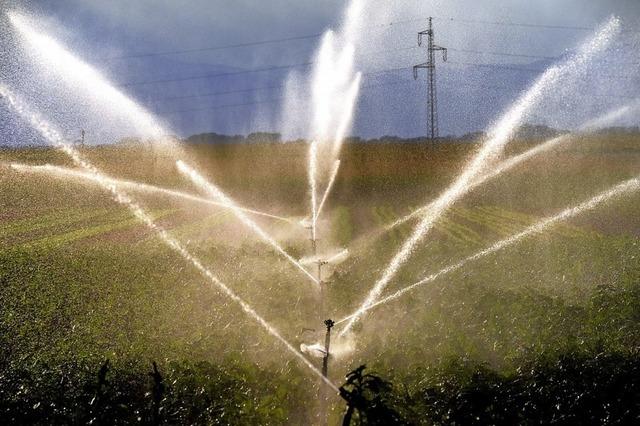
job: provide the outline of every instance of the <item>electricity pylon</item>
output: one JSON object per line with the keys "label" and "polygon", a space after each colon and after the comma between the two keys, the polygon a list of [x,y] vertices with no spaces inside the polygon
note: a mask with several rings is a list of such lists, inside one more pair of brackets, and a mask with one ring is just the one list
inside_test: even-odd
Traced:
{"label": "electricity pylon", "polygon": [[427,125],[427,136],[433,144],[438,137],[438,123],[437,100],[436,77],[436,59],[435,55],[436,51],[442,51],[443,61],[447,62],[447,48],[435,45],[435,40],[433,26],[431,17],[428,18],[429,25],[427,30],[418,33],[418,46],[422,46],[423,36],[428,36],[428,62],[413,66],[413,71],[414,79],[418,78],[418,69],[422,68],[426,68],[428,73],[428,86],[427,109],[428,114]]}

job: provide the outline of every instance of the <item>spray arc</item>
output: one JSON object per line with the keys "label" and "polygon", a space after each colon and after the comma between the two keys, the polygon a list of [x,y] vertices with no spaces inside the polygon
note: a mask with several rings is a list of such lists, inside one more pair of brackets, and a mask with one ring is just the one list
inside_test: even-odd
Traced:
{"label": "spray arc", "polygon": [[161,138],[171,133],[166,127],[150,113],[114,86],[97,70],[77,57],[51,37],[37,30],[33,22],[16,12],[8,12],[10,22],[38,56],[40,64],[49,72],[53,72],[75,89],[81,88],[92,100],[95,105],[109,105],[109,112],[116,112],[137,128],[142,135],[154,138]]}
{"label": "spray arc", "polygon": [[640,177],[635,177],[619,184],[610,189],[599,194],[588,200],[581,203],[574,207],[568,208],[555,215],[542,220],[514,235],[498,242],[492,246],[464,259],[457,263],[447,267],[423,279],[371,304],[363,311],[358,311],[336,322],[336,324],[349,323],[360,318],[363,313],[397,299],[403,295],[415,289],[450,273],[457,271],[469,263],[480,259],[517,243],[526,238],[542,232],[562,221],[566,220],[593,209],[617,197],[634,192],[640,191]]}
{"label": "spray arc", "polygon": [[175,239],[170,236],[164,229],[155,223],[152,219],[135,201],[103,175],[90,163],[81,156],[79,152],[64,140],[51,124],[29,109],[25,103],[4,86],[0,84],[0,94],[17,113],[25,119],[53,145],[67,154],[75,164],[94,176],[95,180],[100,182],[102,186],[112,194],[115,201],[127,207],[132,213],[136,217],[150,229],[169,247],[203,275],[207,281],[240,307],[242,311],[255,321],[270,335],[282,344],[287,350],[313,373],[322,379],[325,384],[337,392],[337,387],[331,382],[305,357],[290,344],[278,331],[261,316],[246,302],[219,279],[194,256]]}
{"label": "spray arc", "polygon": [[[140,182],[105,177],[105,180],[119,187],[128,189],[135,191],[156,194],[197,203],[205,204],[226,209],[231,209],[228,205],[223,203],[217,202],[185,192],[161,187]],[[36,166],[18,163],[11,163],[10,166],[14,170],[25,173],[30,173],[45,174],[67,179],[73,178],[98,184],[100,183],[93,174],[73,169],[57,166],[49,164]],[[299,225],[294,221],[284,217],[249,208],[236,207],[244,212],[253,215],[264,217],[294,225]]]}
{"label": "spray arc", "polygon": [[[519,154],[502,161],[483,174],[479,175],[477,179],[469,185],[467,192],[469,192],[489,181],[513,169],[517,166],[543,153],[548,152],[555,148],[577,139],[577,135],[565,134],[548,140]],[[618,119],[636,111],[640,106],[640,102],[636,101],[614,109],[579,126],[579,131],[593,131],[601,128],[614,122]],[[423,206],[385,226],[385,230],[388,231],[410,220],[418,217],[433,208],[433,202]]]}
{"label": "spray arc", "polygon": [[[595,54],[604,50],[611,42],[620,29],[620,23],[618,19],[612,18],[595,36],[584,44],[576,55],[561,65],[552,67],[542,74],[529,90],[517,101],[494,127],[487,140],[450,187],[434,202],[433,206],[421,219],[410,236],[391,260],[380,279],[376,282],[357,312],[364,313],[367,307],[374,303],[404,263],[406,263],[418,245],[432,228],[437,220],[461,197],[468,192],[469,187],[473,180],[489,166],[500,154],[524,116],[536,105],[538,104],[546,93],[558,84],[562,76],[573,71],[578,67],[584,67]],[[349,331],[357,319],[357,315],[348,322],[340,333],[340,337]]]}
{"label": "spray arc", "polygon": [[207,191],[211,196],[230,209],[238,219],[255,233],[263,240],[272,247],[306,276],[316,287],[319,283],[317,279],[312,275],[297,261],[290,255],[270,236],[252,220],[248,217],[242,209],[238,207],[236,203],[217,187],[203,177],[183,162],[179,160],[176,164],[179,170],[197,185]]}

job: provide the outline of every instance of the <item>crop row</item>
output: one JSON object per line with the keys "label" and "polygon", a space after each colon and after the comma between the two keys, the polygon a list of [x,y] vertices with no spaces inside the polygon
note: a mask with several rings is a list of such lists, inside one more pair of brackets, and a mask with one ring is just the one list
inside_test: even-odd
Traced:
{"label": "crop row", "polygon": [[[25,248],[52,248],[87,238],[99,236],[114,231],[127,229],[135,227],[141,224],[139,219],[133,217],[128,213],[120,213],[117,215],[120,220],[116,221],[112,220],[106,223],[92,226],[88,226],[71,230],[58,234],[51,235],[21,244]],[[175,208],[166,210],[157,210],[150,212],[150,216],[155,220],[168,216],[176,212]],[[124,215],[128,219],[122,219]]]}
{"label": "crop row", "polygon": [[[490,233],[505,237],[516,234],[536,222],[539,218],[493,206],[478,206],[480,207],[467,208],[457,207],[452,209],[449,214],[439,219],[435,226],[438,233],[457,243],[467,246],[474,246],[481,245],[490,238],[484,234]],[[387,226],[399,217],[391,206],[376,206],[371,209],[374,221],[377,226]],[[567,224],[561,224],[554,228],[552,232],[560,236],[568,238],[584,237],[592,233],[581,228]],[[395,244],[402,242],[408,237],[414,221],[389,230],[387,238]]]}

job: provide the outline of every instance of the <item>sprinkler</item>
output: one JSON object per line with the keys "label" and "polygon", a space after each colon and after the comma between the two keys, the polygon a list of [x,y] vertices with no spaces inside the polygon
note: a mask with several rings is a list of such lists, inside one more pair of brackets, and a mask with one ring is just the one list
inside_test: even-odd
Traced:
{"label": "sprinkler", "polygon": [[335,324],[334,320],[328,319],[324,321],[326,327],[325,344],[325,355],[323,359],[322,373],[324,377],[327,377],[328,371],[328,362],[330,355],[330,345],[331,329]]}
{"label": "sprinkler", "polygon": [[[328,319],[324,321],[326,329],[324,352],[323,362],[322,367],[322,375],[327,381],[328,371],[328,363],[330,355],[330,344],[331,330],[335,323],[332,319]],[[320,418],[321,424],[326,425],[327,423],[327,392],[326,387],[323,382],[320,387]]]}

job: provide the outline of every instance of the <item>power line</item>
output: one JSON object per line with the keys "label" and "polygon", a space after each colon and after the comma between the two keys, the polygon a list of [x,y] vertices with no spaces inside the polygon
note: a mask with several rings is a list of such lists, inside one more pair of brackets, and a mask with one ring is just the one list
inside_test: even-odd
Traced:
{"label": "power line", "polygon": [[[182,54],[224,50],[241,48],[305,40],[316,39],[321,37],[324,33],[315,33],[311,34],[304,34],[274,39],[260,40],[224,45],[209,46],[156,52],[144,52],[118,56],[103,58],[102,61],[109,61],[177,55]],[[530,23],[501,21],[492,21],[465,19],[453,17],[433,17],[443,22],[455,22],[469,24],[477,24],[529,28],[559,29],[581,31],[594,31],[594,27],[562,25],[554,25]],[[367,28],[376,27],[393,27],[394,25],[423,22],[429,17],[419,17],[407,19],[387,22],[378,24],[368,25]],[[639,32],[626,30],[626,32]]]}
{"label": "power line", "polygon": [[593,27],[580,26],[560,25],[555,25],[541,24],[517,22],[499,21],[477,20],[459,18],[449,17],[433,17],[436,19],[444,21],[465,23],[487,25],[507,26],[514,27],[533,28],[556,29],[581,31],[592,31],[596,29]]}
{"label": "power line", "polygon": [[[185,77],[178,77],[126,83],[119,85],[125,87],[131,87],[152,84],[156,84],[214,78],[228,76],[265,72],[311,66],[315,62],[306,62],[297,64],[288,64],[277,66],[229,72],[217,73]],[[484,68],[497,68],[522,72],[530,72],[532,73],[544,71],[546,68],[533,68],[525,66],[520,66],[508,64],[494,64],[458,61],[449,61],[450,64]],[[189,95],[174,97],[164,97],[151,99],[151,101],[180,99],[194,97],[204,97],[212,95],[236,93],[255,90],[253,89],[242,89],[220,93]],[[409,67],[398,67],[364,73],[364,75],[405,69]],[[636,76],[622,75],[606,75],[606,77],[617,79],[633,79],[637,78]],[[473,51],[505,56],[512,56],[518,54],[495,52]],[[261,90],[267,88],[256,88],[256,90]],[[281,86],[274,86],[273,88],[277,88]],[[632,65],[631,63],[626,65]]]}
{"label": "power line", "polygon": [[[120,84],[120,86],[127,87],[131,87],[152,84],[156,84],[194,80],[207,79],[219,77],[228,76],[247,74],[302,67],[307,67],[312,65],[316,62],[304,62],[306,63],[292,64],[288,64],[263,68],[217,73],[186,77],[177,77],[162,79],[133,82]],[[468,65],[489,66],[492,64],[480,64],[461,62],[451,62],[451,63]],[[415,47],[407,47],[409,48],[391,49],[378,52],[385,52],[415,49]],[[511,56],[515,54],[500,53],[496,51],[491,53],[497,55]],[[405,69],[406,67],[395,68],[398,69]],[[388,69],[392,71],[396,69]]]}
{"label": "power line", "polygon": [[[195,80],[255,73],[310,66],[315,62],[306,62],[297,64],[289,64],[246,70],[233,71],[184,77],[169,77],[143,81],[123,83],[121,86],[127,87]],[[551,60],[557,60],[561,56],[550,56],[490,51],[467,49],[462,49],[450,48],[450,50],[465,53],[479,54],[506,57],[514,57]],[[162,52],[156,54],[159,55],[196,51],[230,48],[234,46],[241,46],[258,44],[273,43],[281,41],[305,38],[310,38],[317,35],[291,37],[284,39],[278,39],[224,46],[220,46],[208,48],[192,49],[182,51]],[[416,49],[415,46],[366,52],[368,54],[374,53],[393,52]],[[544,28],[558,26],[553,26],[532,24],[510,23],[503,23],[511,25],[519,25],[538,26]],[[405,21],[395,21],[395,23],[402,23],[413,21],[417,21],[420,19],[413,19]],[[154,53],[135,55],[139,57],[157,55]],[[466,22],[485,23],[485,21],[479,21],[465,20]],[[476,65],[469,63],[458,63],[468,65]],[[578,27],[562,27],[577,29]],[[476,64],[479,66],[486,66],[483,64]],[[386,25],[392,25],[394,23],[390,23]]]}
{"label": "power line", "polygon": [[[205,97],[230,94],[247,93],[265,90],[283,89],[287,86],[284,84],[276,85],[230,90],[196,94],[165,97],[161,97],[146,99],[147,102],[153,102],[169,100],[175,100],[195,98]],[[363,76],[403,70],[408,70],[412,68],[408,66],[396,67],[377,70],[362,73]]]}
{"label": "power line", "polygon": [[260,87],[256,87],[244,89],[240,89],[214,92],[194,94],[195,95],[185,95],[165,97],[151,98],[146,99],[147,102],[153,102],[171,100],[176,100],[185,99],[206,97],[222,95],[243,93],[247,93],[265,90],[270,90],[281,89],[285,87],[285,84],[281,84],[277,85]]}
{"label": "power line", "polygon": [[126,87],[146,85],[151,84],[164,83],[185,81],[203,79],[226,76],[255,73],[286,69],[311,66],[314,62],[306,62],[304,63],[283,65],[270,67],[238,71],[209,74],[186,77],[178,77],[163,79],[134,82],[120,84],[120,86]]}
{"label": "power line", "polygon": [[[497,68],[515,71],[520,72],[525,72],[536,73],[543,72],[547,69],[543,67],[536,68],[522,67],[510,65],[465,62],[449,61],[451,64],[475,67],[488,68]],[[614,80],[637,80],[640,76],[632,75],[610,74],[596,74],[596,77],[606,78]],[[593,76],[594,74],[590,73],[585,73]]]}
{"label": "power line", "polygon": [[[553,29],[565,30],[582,31],[595,31],[597,27],[582,26],[562,25],[539,24],[535,23],[501,21],[479,20],[467,19],[452,17],[443,17],[433,18],[444,21],[455,22],[470,24],[491,25],[513,27],[530,28]],[[640,30],[635,30],[625,29],[620,31],[623,33],[640,33]]]}
{"label": "power line", "polygon": [[[248,93],[266,90],[284,89],[285,84],[279,84],[268,86],[256,87],[241,89],[228,90],[177,96],[161,97],[146,99],[147,102],[153,102],[185,99],[198,98],[204,98],[214,96],[231,94]],[[538,73],[544,71],[546,68],[534,68],[517,66],[500,64],[493,64],[455,61],[448,60],[449,64],[466,66],[470,67],[487,68],[497,68],[519,72]],[[362,73],[365,75],[372,75],[400,71],[410,70],[412,66],[401,66],[381,69]],[[637,78],[634,76],[614,76],[611,75],[602,77],[628,79]],[[260,70],[252,70],[257,72]]]}
{"label": "power line", "polygon": [[[179,76],[143,81],[124,83],[120,86],[128,87],[186,81],[256,73],[311,66],[315,62],[306,62],[297,64],[288,64],[254,69],[224,72],[181,77]],[[561,57],[557,57],[514,53],[466,49],[461,49],[451,48],[450,50],[464,53],[483,54],[497,56],[530,58],[550,60],[555,60]],[[480,67],[486,67],[506,69],[525,72],[539,72],[544,70],[541,68],[532,68],[502,64],[487,64],[467,62],[461,62],[451,61],[452,64]],[[263,90],[268,88],[258,88],[254,89],[246,89],[221,92],[216,92],[209,94],[186,95],[173,97],[151,99],[153,100],[168,100],[183,99],[193,97],[203,97],[224,94],[247,92],[258,90]],[[367,53],[393,52],[414,49],[417,47],[406,47],[401,48],[373,51]],[[634,77],[624,76],[609,76],[615,78],[628,79]],[[278,40],[269,40],[255,43],[274,42]],[[275,89],[282,86],[272,86],[271,88]],[[407,21],[396,21],[396,23],[409,22]],[[484,21],[472,21],[479,23],[484,23]],[[413,19],[410,21],[418,21],[418,19]],[[223,48],[219,46],[216,48]]]}
{"label": "power line", "polygon": [[[286,98],[285,96],[280,96],[264,100],[216,105],[206,107],[192,108],[164,111],[158,111],[157,114],[176,114],[188,112],[198,112],[239,107],[266,104],[271,104],[279,102]],[[514,86],[498,85],[491,85],[475,83],[459,82],[455,82],[455,87],[459,86],[500,91],[518,91],[522,89]],[[615,99],[638,100],[640,96],[625,95],[619,94],[590,94],[591,97]],[[402,80],[402,81],[374,84],[362,86],[362,89],[369,89],[377,87],[393,86],[397,85],[414,84],[414,80]],[[402,70],[408,70],[413,67],[398,68]],[[381,70],[377,72],[384,72],[387,70]]]}
{"label": "power line", "polygon": [[[179,76],[155,79],[155,80],[136,81],[120,84],[124,87],[130,87],[137,86],[195,80],[255,73],[273,71],[294,68],[311,66],[315,63],[311,61],[297,64],[287,64],[247,70],[231,71],[225,72],[182,77]],[[558,60],[563,56],[553,56],[537,55],[521,53],[492,51],[469,49],[450,48],[450,50],[465,53],[478,54],[505,57],[513,57],[550,60]],[[397,52],[407,50],[415,50],[415,46],[398,48],[375,50],[363,53],[367,54]],[[495,64],[497,66],[507,69],[514,69],[536,71],[540,70],[530,69],[508,65]],[[454,63],[475,66],[492,66],[492,64],[479,64],[467,62],[451,62]],[[638,63],[629,63],[623,65],[638,65]]]}
{"label": "power line", "polygon": [[544,71],[544,68],[536,68],[522,67],[513,65],[501,64],[497,64],[477,63],[473,62],[453,61],[449,61],[448,63],[456,65],[461,65],[470,67],[491,68],[497,68],[516,71],[536,73],[539,72]]}
{"label": "power line", "polygon": [[[245,106],[254,105],[277,102],[285,98],[285,96],[277,96],[279,97],[271,98],[266,100],[241,103],[218,105],[208,107],[196,108],[183,109],[167,111],[159,111],[158,114],[170,114],[186,112],[205,111],[231,107]],[[393,82],[374,84],[360,87],[362,89],[366,89],[376,87],[396,85],[406,84],[412,81],[400,81],[398,82]]]}
{"label": "power line", "polygon": [[321,33],[316,34],[312,34],[288,37],[284,38],[255,41],[250,42],[225,45],[178,50],[158,52],[133,54],[106,58],[102,59],[106,61],[151,57],[177,55],[181,54],[223,50],[246,47],[263,45],[294,41],[313,39],[321,37]]}
{"label": "power line", "polygon": [[[238,107],[259,105],[262,104],[272,104],[277,103],[285,99],[284,95],[279,97],[271,98],[266,100],[241,103],[226,104],[200,108],[174,110],[170,111],[161,111],[156,114],[166,115],[169,114],[177,114],[187,112],[193,112],[212,111],[222,109],[226,109]],[[517,88],[504,86],[478,85],[467,83],[457,84],[457,86],[471,87],[487,89],[502,90],[510,90],[514,91],[518,90]],[[637,97],[625,95],[596,95],[589,95],[593,97],[615,99],[621,99],[638,100],[640,97]],[[378,86],[387,86],[414,83],[413,81],[405,81],[395,83],[381,84]]]}
{"label": "power line", "polygon": [[[150,80],[134,82],[121,83],[119,86],[124,87],[130,87],[151,84],[156,84],[203,79],[220,77],[272,71],[277,70],[311,66],[316,63],[312,61],[296,64],[287,64],[247,70],[231,71],[226,72],[186,77],[170,77],[154,80]],[[410,47],[406,47],[390,49],[372,50],[374,51],[364,52],[368,54],[381,53],[386,53],[418,49],[415,45]]]}
{"label": "power line", "polygon": [[509,57],[519,57],[524,58],[539,59],[556,60],[560,58],[559,56],[546,56],[540,55],[522,54],[501,52],[464,49],[449,48],[449,50],[464,53],[468,53],[488,55],[496,56]]}
{"label": "power line", "polygon": [[[535,59],[554,60],[558,60],[562,58],[562,55],[556,56],[549,56],[526,54],[513,53],[507,52],[485,51],[479,50],[463,49],[449,48],[449,50],[464,53],[481,54],[486,55],[506,57],[518,57]],[[616,65],[623,65],[628,66],[639,65],[640,62],[629,62],[623,63],[619,62],[615,62]]]}
{"label": "power line", "polygon": [[[108,61],[165,56],[212,51],[224,50],[281,43],[295,41],[315,39],[322,37],[323,33],[313,33],[293,36],[275,39],[259,40],[241,43],[194,48],[166,51],[141,53],[126,55],[103,58],[102,61]],[[427,18],[414,18],[400,21],[393,21],[385,23],[377,24],[367,27],[388,27],[399,24],[423,21]]]}

